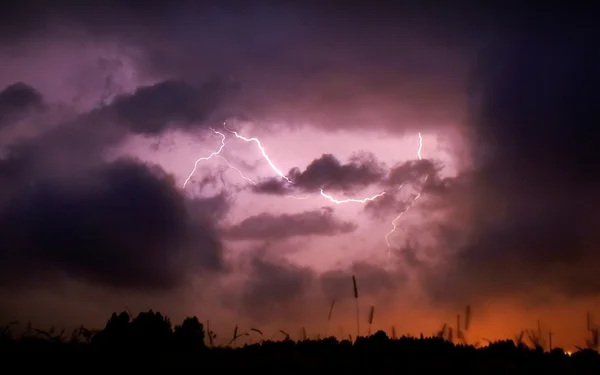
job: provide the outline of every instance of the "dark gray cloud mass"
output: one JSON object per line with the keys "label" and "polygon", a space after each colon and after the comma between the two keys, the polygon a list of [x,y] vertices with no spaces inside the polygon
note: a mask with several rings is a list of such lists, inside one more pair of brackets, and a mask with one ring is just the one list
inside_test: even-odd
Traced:
{"label": "dark gray cloud mass", "polygon": [[276,215],[264,213],[246,218],[236,225],[223,231],[224,236],[228,238],[238,240],[253,239],[257,240],[274,239],[283,239],[298,236],[308,236],[312,235],[329,236],[344,234],[354,231],[358,226],[351,222],[338,219],[334,216],[332,208],[325,207],[319,210],[307,211],[297,214],[286,214]]}
{"label": "dark gray cloud mass", "polygon": [[[106,151],[118,146],[130,134],[141,133],[157,135],[172,125],[186,126],[193,122],[201,126],[215,104],[211,83],[199,88],[180,82],[165,81],[156,85],[141,88],[129,95],[122,95],[106,106],[80,115],[63,123],[49,123],[37,135],[7,141],[0,163],[0,225],[2,229],[0,249],[2,284],[18,286],[75,279],[106,286],[134,289],[176,287],[188,281],[190,277],[208,271],[223,270],[222,247],[216,224],[229,209],[230,200],[225,192],[210,198],[187,199],[173,184],[175,180],[159,167],[133,160],[121,159],[114,161],[106,159]],[[40,104],[43,99],[32,87],[20,84],[2,91],[2,114]],[[12,122],[23,118],[4,117]]]}
{"label": "dark gray cloud mass", "polygon": [[18,120],[26,115],[28,111],[32,110],[41,109],[43,105],[43,98],[41,94],[32,87],[21,82],[17,82],[3,89],[0,93],[0,128],[4,125]]}
{"label": "dark gray cloud mass", "polygon": [[410,183],[414,184],[419,183],[425,179],[425,178],[434,180],[438,179],[437,174],[439,173],[443,166],[431,160],[425,159],[420,160],[413,160],[405,162],[392,168],[389,172],[387,177],[385,178],[384,185],[388,187],[397,187],[404,184]]}
{"label": "dark gray cloud mass", "polygon": [[600,76],[588,23],[583,17],[577,26],[570,22],[571,13],[564,15],[565,22],[558,22],[559,15],[508,31],[485,49],[473,78],[473,105],[471,112],[479,168],[460,183],[447,185],[437,193],[448,197],[440,207],[449,210],[450,217],[468,221],[468,235],[457,237],[450,244],[453,248],[443,265],[424,272],[425,284],[437,300],[457,302],[544,291],[572,297],[600,294],[600,285],[591,268],[600,260],[597,211],[600,207],[596,192],[600,186],[600,170],[595,155],[595,150],[600,141],[600,133],[596,125],[600,119],[596,108],[596,93]]}
{"label": "dark gray cloud mass", "polygon": [[160,134],[166,130],[168,126],[187,128],[193,124],[205,124],[216,109],[227,92],[236,88],[231,84],[214,81],[197,86],[181,81],[163,81],[154,85],[138,88],[133,94],[118,96],[106,110],[114,109],[122,125],[126,126],[133,132],[154,135]]}
{"label": "dark gray cloud mass", "polygon": [[[91,1],[85,7],[72,1],[59,1],[49,5],[31,5],[27,1],[4,6],[0,33],[15,51],[35,39],[53,44],[70,38],[116,43],[136,47],[136,68],[144,75],[155,75],[184,80],[201,81],[217,78],[241,83],[241,90],[223,109],[224,113],[235,114],[267,123],[303,124],[312,123],[330,129],[371,127],[376,126],[400,131],[442,122],[449,117],[454,117],[464,98],[457,90],[463,76],[463,56],[450,48],[462,47],[471,37],[460,27],[463,16],[461,11],[445,13],[436,8],[426,9],[423,15],[414,6],[396,6],[337,5],[332,2],[229,2],[185,1],[174,4],[158,0],[144,6],[131,2]],[[428,11],[432,22],[422,22]]]}
{"label": "dark gray cloud mass", "polygon": [[[322,186],[347,192],[373,183],[390,187],[429,176],[424,188],[430,199],[424,208],[446,213],[442,219],[434,215],[421,232],[437,239],[439,263],[424,263],[410,250],[401,253],[417,273],[427,294],[438,303],[463,303],[549,288],[571,297],[598,295],[600,285],[590,267],[600,260],[598,225],[600,166],[595,157],[600,138],[597,105],[599,74],[593,10],[577,5],[503,5],[459,6],[338,4],[334,2],[230,2],[171,2],[61,1],[48,3],[24,1],[1,5],[0,22],[3,57],[18,55],[71,38],[136,47],[134,66],[142,76],[158,77],[159,82],[115,99],[112,103],[55,126],[32,140],[12,142],[0,160],[0,218],[8,230],[1,232],[3,281],[50,277],[40,269],[112,285],[133,286],[173,286],[187,274],[174,269],[220,269],[220,240],[214,225],[230,204],[224,196],[193,202],[180,197],[161,172],[131,161],[106,162],[102,154],[133,133],[156,135],[169,128],[203,127],[229,115],[287,125],[310,124],[325,130],[369,129],[398,134],[416,130],[433,132],[457,126],[470,145],[475,166],[456,179],[436,179],[437,164],[424,160],[394,167],[389,174],[370,158],[341,163],[329,154],[316,160],[303,171],[292,169],[290,176],[301,189],[312,191]],[[235,239],[341,232],[323,212],[279,217],[264,216],[246,219],[227,233]],[[254,269],[272,273],[289,292],[270,291],[268,281],[253,279],[247,302],[258,292],[267,307],[271,298],[285,300],[290,295],[300,295],[311,277],[307,270],[290,265],[276,266],[269,260],[255,260]],[[46,101],[32,87],[17,85],[0,93],[0,129]],[[290,188],[268,179],[256,189],[261,193],[287,194]],[[373,290],[396,287],[398,281],[373,281]],[[325,283],[345,279],[347,273],[326,273]],[[48,68],[39,62],[31,71]],[[392,202],[396,211],[406,202]],[[14,79],[28,83],[28,76]],[[214,207],[218,214],[206,216]]]}
{"label": "dark gray cloud mass", "polygon": [[3,230],[1,250],[3,282],[17,283],[31,281],[46,281],[62,277],[71,277],[110,286],[139,288],[146,287],[158,288],[171,287],[182,283],[190,273],[200,270],[219,270],[222,266],[220,240],[215,228],[211,224],[210,217],[204,217],[204,221],[192,219],[185,201],[160,168],[152,168],[133,161],[123,160],[93,168],[72,175],[66,180],[41,180],[14,196],[0,213],[0,220]]}
{"label": "dark gray cloud mass", "polygon": [[352,192],[378,182],[384,177],[384,167],[370,154],[357,154],[348,162],[343,164],[334,156],[330,154],[323,154],[320,158],[313,160],[303,172],[298,168],[293,168],[286,176],[294,183],[292,184],[280,178],[269,178],[253,186],[253,191],[257,193],[279,195],[288,194],[292,191],[315,192],[322,188],[332,191]]}

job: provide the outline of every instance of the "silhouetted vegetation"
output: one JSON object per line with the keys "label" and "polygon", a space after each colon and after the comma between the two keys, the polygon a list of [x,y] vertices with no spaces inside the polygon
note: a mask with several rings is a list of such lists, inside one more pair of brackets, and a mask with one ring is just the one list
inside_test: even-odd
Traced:
{"label": "silhouetted vegetation", "polygon": [[[103,330],[93,331],[80,327],[67,336],[64,332],[44,331],[12,322],[0,330],[0,351],[6,369],[64,369],[74,367],[81,371],[104,369],[189,369],[197,371],[249,370],[287,372],[321,371],[421,373],[425,371],[447,371],[454,370],[469,373],[551,374],[600,373],[600,357],[593,347],[597,343],[590,340],[588,347],[568,354],[560,348],[544,349],[540,330],[524,330],[513,340],[490,342],[488,346],[468,345],[461,328],[459,315],[454,330],[446,324],[439,333],[429,337],[395,337],[395,328],[391,339],[383,330],[366,337],[340,341],[336,338],[308,339],[303,327],[301,340],[295,342],[285,331],[280,331],[282,340],[263,339],[263,332],[255,327],[243,333],[236,325],[232,339],[224,346],[215,345],[216,334],[194,317],[186,318],[181,325],[173,326],[169,317],[151,311],[138,314],[133,320],[130,312],[113,313]],[[470,312],[468,307],[464,323],[467,327]],[[373,307],[368,321],[372,323]]]}

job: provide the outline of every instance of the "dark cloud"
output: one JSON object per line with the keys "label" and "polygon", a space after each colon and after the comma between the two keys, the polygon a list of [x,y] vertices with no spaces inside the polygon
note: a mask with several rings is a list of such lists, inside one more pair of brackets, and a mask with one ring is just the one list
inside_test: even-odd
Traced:
{"label": "dark cloud", "polygon": [[294,191],[289,182],[279,178],[268,178],[263,180],[252,186],[252,191],[256,193],[262,194],[275,195],[288,195]]}
{"label": "dark cloud", "polygon": [[[444,167],[438,162],[426,159],[421,160],[413,160],[405,162],[391,169],[386,177],[381,183],[387,193],[383,196],[375,200],[367,202],[365,205],[364,210],[376,218],[388,220],[390,216],[395,216],[399,213],[404,212],[415,202],[415,198],[421,193],[428,193],[442,189],[444,185],[444,180],[440,178],[439,173]],[[412,189],[407,195],[404,191]]]}
{"label": "dark cloud", "polygon": [[[108,105],[57,123],[43,123],[37,137],[33,138],[16,139],[8,146],[10,158],[16,157],[27,160],[36,162],[38,170],[47,170],[54,174],[59,170],[71,170],[78,164],[89,165],[92,161],[101,162],[105,150],[118,146],[128,135],[141,134],[159,136],[167,130],[175,128],[193,130],[208,126],[207,120],[218,106],[222,95],[230,89],[231,85],[209,82],[197,86],[183,82],[166,80],[153,85],[140,87],[132,93],[118,96]],[[5,89],[0,96],[0,106],[8,108],[6,113],[11,114],[9,110],[25,109],[41,103],[36,90],[22,83]]]}
{"label": "dark cloud", "polygon": [[24,117],[32,110],[40,110],[43,106],[43,98],[41,94],[32,87],[21,82],[18,82],[7,87],[0,91],[0,128],[8,123],[16,121]]}
{"label": "dark cloud", "polygon": [[510,33],[519,28],[535,29],[539,23],[573,24],[575,19],[567,10],[549,6],[539,10],[528,6],[458,6],[451,10],[435,6],[392,3],[375,7],[368,3],[339,7],[333,2],[255,2],[251,3],[191,1],[172,3],[157,0],[143,6],[133,2],[92,1],[83,5],[65,0],[44,6],[27,1],[2,6],[1,32],[16,50],[31,39],[57,41],[75,37],[81,29],[86,38],[136,47],[136,69],[147,75],[185,79],[228,78],[233,77],[243,85],[241,92],[227,108],[233,112],[268,123],[311,124],[329,129],[378,127],[397,131],[435,129],[462,120],[462,110],[468,101],[464,85],[474,53],[479,46],[492,44],[490,38],[499,33]]}
{"label": "dark cloud", "polygon": [[303,172],[296,169],[292,170],[289,175],[296,185],[308,191],[312,191],[322,188],[337,191],[351,191],[355,189],[360,189],[380,180],[384,172],[382,167],[378,164],[373,155],[369,154],[360,155],[353,158],[347,163],[343,164],[331,154],[324,154],[318,159],[309,164]]}
{"label": "dark cloud", "polygon": [[[106,286],[129,288],[171,288],[186,282],[193,274],[224,269],[217,223],[228,211],[230,203],[228,194],[224,192],[212,198],[185,199],[174,185],[174,179],[159,168],[131,160],[109,161],[105,155],[133,133],[157,134],[172,124],[201,120],[210,108],[202,104],[205,87],[197,89],[178,82],[166,81],[157,85],[141,88],[132,94],[119,97],[108,106],[85,113],[67,121],[48,125],[36,135],[14,139],[8,143],[0,160],[0,220],[4,232],[1,239],[3,284],[24,285],[31,283],[64,280],[71,278]],[[22,94],[34,91],[22,85],[20,99],[8,103],[20,105],[38,96]]]}
{"label": "dark cloud", "polygon": [[289,193],[292,189],[307,192],[315,192],[322,188],[331,191],[353,192],[382,180],[385,173],[382,165],[370,154],[363,153],[355,155],[348,163],[343,164],[331,154],[324,154],[309,164],[303,172],[297,168],[291,169],[287,176],[294,183],[292,184],[280,178],[274,178],[263,181],[253,187],[253,191],[259,193],[280,195]]}
{"label": "dark cloud", "polygon": [[235,87],[224,82],[208,82],[198,86],[194,86],[186,82],[180,81],[165,81],[152,85],[139,88],[132,94],[118,96],[106,110],[114,110],[120,120],[119,124],[127,127],[134,133],[157,135],[163,133],[169,126],[174,127],[189,128],[194,124],[203,124],[213,114],[228,91],[232,91]]}
{"label": "dark cloud", "polygon": [[311,235],[330,236],[353,232],[358,227],[354,223],[337,219],[333,213],[333,208],[325,207],[319,210],[307,211],[297,214],[286,214],[276,215],[265,213],[249,217],[243,220],[238,224],[223,231],[223,234],[228,238],[237,240],[278,239],[283,239],[298,236],[307,236]]}
{"label": "dark cloud", "polygon": [[[57,60],[26,58],[71,42],[83,51],[92,43],[103,57],[110,51],[132,61],[122,76],[135,76],[127,90],[149,81],[160,83],[142,87],[72,121],[58,123],[36,139],[12,144],[0,161],[0,219],[3,224],[0,270],[6,284],[34,278],[45,279],[61,274],[103,284],[135,287],[176,285],[188,274],[221,267],[216,226],[231,203],[225,194],[206,200],[183,199],[162,173],[131,162],[107,163],[104,155],[132,133],[158,136],[164,130],[175,128],[194,130],[232,114],[266,124],[309,125],[325,130],[356,129],[401,134],[414,131],[438,133],[461,126],[468,105],[468,120],[457,133],[468,134],[475,168],[454,179],[436,180],[437,165],[429,161],[412,161],[387,173],[366,158],[344,165],[330,155],[317,160],[304,171],[292,170],[290,176],[302,190],[329,189],[347,192],[372,184],[384,184],[387,191],[404,182],[415,186],[427,174],[421,209],[437,211],[426,217],[418,235],[434,235],[436,245],[432,262],[420,259],[421,252],[401,252],[403,260],[417,272],[425,290],[437,302],[475,303],[496,297],[552,289],[569,296],[596,295],[600,288],[590,269],[597,262],[596,237],[600,167],[594,160],[598,141],[596,105],[598,74],[591,9],[549,6],[511,5],[474,7],[383,4],[375,7],[361,4],[274,2],[237,2],[191,2],[72,1],[34,2],[26,0],[0,6],[0,60],[8,78],[27,81],[43,92],[43,98],[27,86],[17,86],[15,99],[0,101],[5,108],[26,108],[10,118],[19,119],[40,102],[52,102],[72,78],[54,74],[66,61],[77,60],[80,50],[57,48]],[[244,304],[257,300],[268,306],[302,296],[311,276],[307,269],[264,259],[255,261]],[[315,212],[283,217],[261,216],[247,219],[226,233],[233,238],[278,238],[314,233],[344,232],[328,212]],[[324,291],[330,295],[351,295],[351,274],[356,273],[361,291],[377,293],[397,288],[404,278],[375,269],[334,270],[322,277]],[[389,208],[398,213],[409,203],[401,195],[388,194],[364,207],[381,215]],[[267,180],[258,187],[259,192],[281,195],[292,191],[279,180]],[[12,77],[13,60],[27,63],[26,77]],[[71,237],[62,237],[71,228],[82,228]],[[109,63],[100,77],[113,75]],[[120,224],[106,235],[108,222]],[[354,226],[342,223],[348,232]]]}
{"label": "dark cloud", "polygon": [[218,235],[210,216],[199,217],[196,205],[186,206],[186,202],[159,167],[149,167],[130,160],[121,160],[71,175],[69,179],[48,179],[37,181],[35,185],[15,196],[0,214],[0,222],[3,229],[1,250],[3,282],[16,283],[69,277],[110,286],[136,288],[169,288],[184,282],[189,275],[204,270],[218,270],[222,268],[221,247]]}
{"label": "dark cloud", "polygon": [[385,185],[389,187],[397,187],[404,184],[410,183],[414,184],[419,183],[425,179],[435,179],[437,175],[443,167],[441,164],[428,159],[423,159],[421,160],[413,160],[405,162],[392,168],[389,173],[384,182]]}
{"label": "dark cloud", "polygon": [[[322,2],[305,3],[264,1],[259,3],[187,1],[174,4],[161,1],[141,6],[132,2],[92,1],[84,7],[71,1],[59,1],[51,6],[25,3],[4,6],[0,31],[13,49],[18,50],[28,43],[42,40],[46,45],[79,38],[135,48],[135,69],[143,76],[199,81],[212,77],[231,79],[242,84],[239,94],[227,104],[227,112],[267,123],[310,124],[329,129],[374,127],[403,130],[423,129],[456,117],[464,99],[459,90],[464,73],[463,43],[468,34],[461,30],[461,11],[448,18],[440,17],[439,10],[397,5],[379,7],[379,12],[367,6],[347,6],[343,8]],[[436,19],[434,23],[423,23],[424,18]],[[435,39],[443,38],[444,44]]]}
{"label": "dark cloud", "polygon": [[37,135],[24,137],[16,137],[8,142],[5,146],[5,156],[0,160],[1,168],[4,173],[0,175],[0,179],[3,183],[0,188],[4,194],[0,199],[10,199],[8,192],[21,190],[41,179],[66,175],[75,174],[90,167],[104,163],[105,157],[104,152],[114,146],[118,145],[127,135],[126,131],[114,126],[97,112],[93,111],[78,116],[74,119],[56,124],[48,124],[44,122],[42,128]]}
{"label": "dark cloud", "polygon": [[595,94],[600,77],[591,37],[584,21],[577,27],[567,22],[554,24],[536,23],[537,28],[515,29],[509,34],[502,34],[482,52],[479,68],[474,76],[471,122],[474,127],[475,156],[478,160],[478,168],[459,184],[449,184],[436,192],[449,198],[439,208],[449,211],[448,219],[465,222],[464,236],[459,241],[455,239],[441,264],[427,271],[426,287],[437,300],[449,301],[490,299],[520,294],[548,292],[573,297],[599,294],[600,286],[591,268],[599,259],[596,211],[600,208],[600,202],[594,192],[600,188],[600,166],[593,161],[600,136],[597,125],[599,119]]}
{"label": "dark cloud", "polygon": [[328,191],[335,191],[347,193],[352,193],[372,185],[379,185],[388,192],[385,197],[368,203],[364,208],[373,211],[378,211],[378,207],[395,210],[404,203],[396,201],[395,197],[396,193],[402,185],[411,184],[416,186],[435,185],[439,184],[439,173],[443,166],[438,162],[426,159],[408,161],[392,168],[387,173],[384,165],[378,162],[373,155],[363,153],[355,156],[347,163],[343,164],[331,154],[325,154],[311,162],[304,171],[294,168],[286,175],[293,183],[287,181],[281,178],[268,178],[251,187],[255,193],[275,195],[288,195],[299,192],[308,193],[318,192],[322,188]]}
{"label": "dark cloud", "polygon": [[367,202],[364,207],[364,211],[370,214],[374,218],[382,220],[389,221],[391,217],[396,217],[399,213],[404,212],[410,207],[418,193],[410,193],[406,198],[399,198],[400,193],[393,191],[375,200]]}

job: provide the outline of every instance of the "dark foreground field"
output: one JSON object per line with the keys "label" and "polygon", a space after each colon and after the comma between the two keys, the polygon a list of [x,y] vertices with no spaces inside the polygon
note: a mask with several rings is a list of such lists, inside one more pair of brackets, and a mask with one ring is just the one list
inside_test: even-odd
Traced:
{"label": "dark foreground field", "polygon": [[427,371],[452,371],[463,374],[600,374],[600,357],[594,349],[582,349],[567,356],[560,347],[546,353],[542,348],[533,349],[521,343],[516,344],[512,341],[497,342],[481,348],[465,345],[456,345],[440,337],[390,339],[382,330],[369,337],[361,337],[353,343],[348,340],[339,341],[333,338],[314,340],[293,341],[289,339],[278,341],[260,340],[261,331],[255,330],[258,344],[236,344],[248,333],[235,333],[228,346],[216,347],[212,333],[206,334],[203,325],[195,318],[189,318],[173,328],[169,320],[158,313],[141,313],[132,321],[127,313],[112,316],[103,330],[94,332],[81,328],[68,337],[64,333],[46,332],[27,327],[17,334],[16,323],[5,327],[0,338],[0,357],[4,374],[34,370],[49,370],[86,372],[105,371],[191,370],[197,373],[244,370],[278,373],[308,373],[342,371],[346,373],[385,373],[420,374]]}

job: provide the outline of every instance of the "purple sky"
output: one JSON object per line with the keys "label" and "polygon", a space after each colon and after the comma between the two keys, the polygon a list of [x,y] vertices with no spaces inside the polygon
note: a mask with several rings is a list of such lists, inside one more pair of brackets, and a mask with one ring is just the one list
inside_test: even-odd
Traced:
{"label": "purple sky", "polygon": [[[43,325],[101,325],[111,311],[158,309],[176,318],[194,314],[223,330],[237,324],[297,330],[304,324],[311,333],[353,334],[351,275],[357,275],[364,315],[375,304],[378,327],[415,333],[432,331],[470,304],[477,313],[476,332],[489,337],[509,335],[540,318],[555,331],[573,329],[565,319],[585,315],[600,289],[591,264],[597,261],[598,167],[591,166],[598,134],[592,127],[597,116],[590,108],[594,73],[586,42],[588,21],[583,10],[535,10],[548,17],[530,18],[531,9],[449,9],[406,6],[352,6],[339,9],[328,3],[261,2],[251,6],[183,2],[176,6],[158,1],[143,5],[92,2],[84,7],[64,0],[49,10],[21,4],[3,12],[0,46],[0,293],[6,296],[0,319],[33,320]],[[220,156],[198,162],[196,171],[183,189],[196,160],[219,150],[222,136],[226,136]],[[367,198],[386,192],[372,201],[335,204],[321,194],[340,200]],[[326,316],[332,299],[336,299],[335,322],[327,327]],[[258,138],[273,165],[269,164],[256,143],[237,138]],[[562,27],[552,22],[560,14]],[[556,308],[567,300],[570,308]]]}

